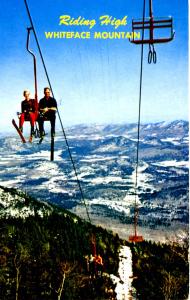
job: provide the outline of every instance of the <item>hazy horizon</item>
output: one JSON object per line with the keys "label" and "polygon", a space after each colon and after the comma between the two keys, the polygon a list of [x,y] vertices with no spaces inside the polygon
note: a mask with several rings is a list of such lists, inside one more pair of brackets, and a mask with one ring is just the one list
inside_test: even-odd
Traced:
{"label": "hazy horizon", "polygon": [[[55,31],[65,31],[69,32],[88,31],[93,35],[94,30],[104,32],[114,32],[130,31],[132,19],[142,18],[142,0],[138,0],[132,3],[128,0],[121,0],[117,1],[105,0],[95,2],[80,0],[73,2],[67,0],[63,2],[58,0],[52,1],[40,0],[37,5],[35,1],[28,0],[28,4],[33,20],[53,90],[64,126],[82,123],[112,123],[135,122],[138,118],[139,84],[141,47],[130,43],[128,39],[55,39],[46,39],[44,32]],[[188,1],[169,0],[165,2],[156,1],[153,6],[154,18],[173,16],[175,34],[174,39],[169,43],[154,45],[157,53],[157,64],[148,64],[147,60],[148,52],[148,46],[144,46],[141,118],[142,122],[156,122],[164,120],[188,119]],[[30,24],[23,1],[19,1],[15,7],[9,1],[1,0],[1,7],[3,12],[0,24],[0,32],[3,42],[0,50],[1,68],[0,80],[1,84],[0,97],[5,112],[0,119],[0,129],[7,130],[12,118],[16,118],[16,112],[20,110],[20,104],[23,98],[23,90],[27,88],[31,91],[31,97],[34,96],[33,61],[31,56],[26,50],[27,28]],[[43,98],[43,89],[47,82],[34,38],[31,36],[30,48],[37,56],[38,99]],[[60,15],[68,15],[75,18],[79,16],[96,20],[97,24],[91,29],[86,26],[59,25],[59,19]],[[110,25],[101,26],[98,21],[100,16],[106,14],[120,20],[127,15],[127,25],[116,29]],[[148,16],[148,7],[145,15]]]}

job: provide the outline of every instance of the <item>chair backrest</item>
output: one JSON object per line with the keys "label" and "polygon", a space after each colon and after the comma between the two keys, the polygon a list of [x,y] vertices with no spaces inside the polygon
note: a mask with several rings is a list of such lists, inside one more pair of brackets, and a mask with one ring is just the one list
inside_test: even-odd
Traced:
{"label": "chair backrest", "polygon": [[[132,20],[132,26],[133,38],[129,41],[136,44],[146,44],[165,43],[170,41],[174,39],[173,21],[172,17],[156,18],[152,18],[148,17],[150,18],[145,18],[144,21],[141,19],[136,20]],[[142,31],[144,28],[144,39],[136,39],[134,33],[138,31]],[[164,31],[164,36],[160,38],[161,32],[163,36],[163,34]]]}

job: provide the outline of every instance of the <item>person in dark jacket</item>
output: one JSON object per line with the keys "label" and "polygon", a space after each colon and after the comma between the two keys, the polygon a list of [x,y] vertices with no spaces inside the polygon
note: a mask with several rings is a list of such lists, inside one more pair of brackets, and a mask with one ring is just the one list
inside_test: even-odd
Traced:
{"label": "person in dark jacket", "polygon": [[25,98],[21,103],[21,112],[19,122],[19,128],[22,133],[23,131],[23,125],[25,121],[25,120],[29,120],[31,125],[31,134],[30,138],[32,141],[32,137],[34,134],[34,125],[36,120],[36,116],[35,101],[34,99],[30,99],[30,91],[28,90],[24,90],[23,95]]}
{"label": "person in dark jacket", "polygon": [[40,135],[40,136],[42,139],[45,134],[44,129],[44,120],[46,119],[50,121],[51,125],[51,136],[53,136],[54,138],[55,132],[55,123],[57,107],[57,103],[55,99],[54,98],[50,96],[50,88],[46,87],[44,89],[44,98],[42,98],[39,102],[39,119],[38,119]]}

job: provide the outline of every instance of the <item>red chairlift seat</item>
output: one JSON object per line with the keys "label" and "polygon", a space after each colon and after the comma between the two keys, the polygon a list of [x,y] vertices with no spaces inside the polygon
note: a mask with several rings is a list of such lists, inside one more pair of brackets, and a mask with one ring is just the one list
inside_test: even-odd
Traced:
{"label": "red chairlift seat", "polygon": [[144,241],[143,236],[134,235],[130,235],[132,236],[129,236],[129,242],[138,243],[139,242],[143,242]]}
{"label": "red chairlift seat", "polygon": [[[172,41],[174,37],[175,33],[173,29],[173,19],[172,17],[162,18],[154,18],[149,17],[144,19],[144,21],[141,19],[133,19],[132,22],[132,26],[133,38],[129,41],[136,44],[149,44],[164,43]],[[169,31],[168,36],[159,38],[155,37],[155,33],[157,29],[158,32],[158,29],[169,29]],[[135,32],[145,29],[144,30],[144,34],[145,38],[143,39],[139,39],[135,38]],[[149,35],[148,39],[146,36],[148,30]]]}
{"label": "red chairlift seat", "polygon": [[[24,119],[26,122],[30,122],[29,114],[25,114]],[[38,111],[35,111],[36,117],[35,123],[36,121],[37,123],[40,115]],[[46,121],[50,121],[50,119],[45,116],[43,116],[43,120]],[[17,113],[18,115],[19,118],[20,113]]]}
{"label": "red chairlift seat", "polygon": [[[29,115],[25,116],[25,120],[24,118],[25,122],[29,122],[30,120],[29,116],[27,116]],[[43,120],[46,121],[50,121],[50,119],[46,117],[43,117]],[[36,120],[35,122],[39,121],[38,120],[38,116]]]}

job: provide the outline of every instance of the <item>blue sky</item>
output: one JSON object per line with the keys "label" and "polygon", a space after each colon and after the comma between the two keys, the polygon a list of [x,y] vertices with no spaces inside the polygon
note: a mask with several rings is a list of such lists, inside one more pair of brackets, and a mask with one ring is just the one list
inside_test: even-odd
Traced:
{"label": "blue sky", "polygon": [[[142,0],[133,1],[125,0],[99,0],[95,1],[79,0],[75,1],[51,0],[42,0],[38,1],[28,0],[31,13],[49,74],[55,96],[64,125],[68,126],[72,124],[83,123],[125,123],[137,121],[138,113],[139,78],[140,68],[140,46],[134,45],[127,40],[96,40],[92,38],[88,40],[64,39],[55,39],[49,40],[45,38],[44,31],[98,31],[115,31],[111,26],[104,27],[99,25],[98,18],[106,14],[120,19],[127,15],[128,26],[118,28],[117,31],[131,31],[131,18],[142,18]],[[173,16],[174,20],[175,38],[171,43],[156,45],[158,61],[156,65],[147,65],[148,48],[144,47],[144,63],[142,101],[142,122],[155,122],[165,120],[188,119],[188,17],[188,1],[170,0],[166,1],[158,0],[153,2],[154,17]],[[1,24],[0,28],[1,46],[0,51],[1,67],[0,80],[1,84],[0,95],[4,111],[0,120],[0,130],[13,130],[11,126],[11,119],[16,116],[16,112],[20,110],[23,90],[29,88],[34,95],[32,57],[26,52],[26,29],[30,24],[23,1],[18,1],[15,7],[11,1],[1,0],[0,20]],[[60,15],[69,15],[75,18],[81,16],[87,19],[94,19],[98,22],[92,30],[87,27],[59,26],[59,19]],[[43,87],[48,85],[37,50],[34,39],[31,37],[31,48],[37,53],[38,83],[38,92],[39,98],[43,97]]]}

